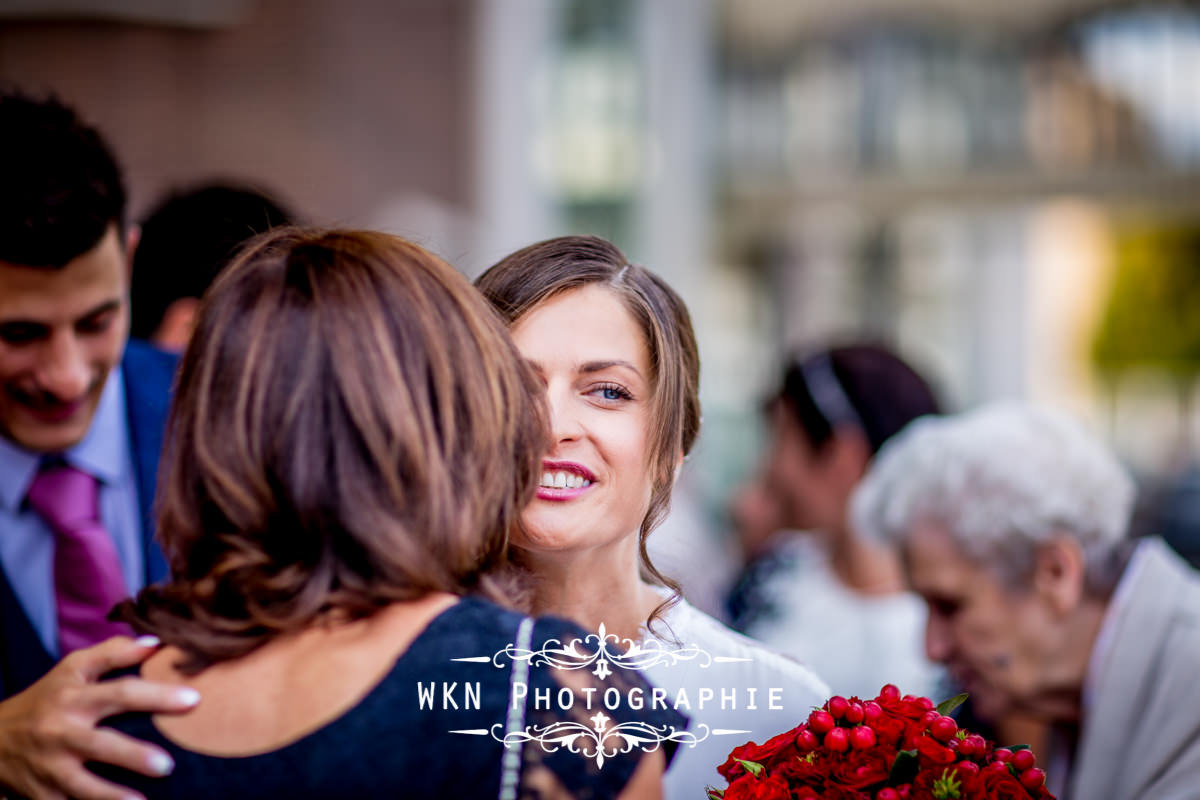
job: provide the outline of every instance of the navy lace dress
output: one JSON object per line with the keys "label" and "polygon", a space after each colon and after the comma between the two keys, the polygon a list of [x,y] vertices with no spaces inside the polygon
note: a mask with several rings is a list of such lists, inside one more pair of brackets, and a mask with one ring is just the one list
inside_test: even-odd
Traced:
{"label": "navy lace dress", "polygon": [[[357,704],[337,719],[277,750],[247,757],[218,757],[187,751],[161,735],[147,714],[126,714],[103,723],[164,748],[177,763],[173,775],[157,780],[93,763],[96,773],[155,798],[210,800],[214,798],[503,798],[613,798],[621,792],[653,739],[687,727],[686,719],[670,709],[649,708],[650,691],[638,672],[626,670],[554,668],[537,659],[491,658],[510,646],[537,650],[556,640],[564,645],[589,634],[570,622],[552,618],[530,619],[478,599],[465,599],[441,613],[396,661],[389,674]],[[507,747],[498,739],[515,732],[542,733],[542,741],[526,738]],[[621,723],[640,739],[626,749],[627,739],[618,735],[602,736]],[[604,742],[606,755],[597,759],[595,740]],[[669,758],[674,745],[664,743]]]}

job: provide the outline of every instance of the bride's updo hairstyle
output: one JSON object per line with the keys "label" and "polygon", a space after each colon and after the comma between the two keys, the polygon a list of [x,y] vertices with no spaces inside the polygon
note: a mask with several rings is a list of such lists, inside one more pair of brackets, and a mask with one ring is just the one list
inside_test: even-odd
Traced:
{"label": "bride's updo hairstyle", "polygon": [[699,353],[688,310],[681,297],[660,278],[645,268],[630,263],[623,253],[611,243],[595,236],[565,236],[530,245],[509,255],[483,273],[474,284],[511,327],[549,299],[568,291],[596,284],[610,290],[623,303],[640,330],[649,352],[653,390],[649,449],[653,484],[650,503],[639,530],[639,551],[644,573],[678,593],[678,586],[654,567],[646,549],[647,536],[662,520],[668,511],[679,459],[690,452],[700,429]]}
{"label": "bride's updo hairstyle", "polygon": [[534,495],[548,439],[541,385],[514,348],[500,319],[464,278],[442,260],[407,240],[379,233],[290,229],[275,230],[252,242],[222,274],[203,299],[195,332],[182,361],[160,480],[157,529],[170,567],[170,582],[149,587],[119,609],[124,619],[186,652],[186,671],[246,654],[276,635],[298,630],[322,620],[361,618],[392,602],[416,599],[436,590],[504,600],[488,573],[505,559],[508,533]]}

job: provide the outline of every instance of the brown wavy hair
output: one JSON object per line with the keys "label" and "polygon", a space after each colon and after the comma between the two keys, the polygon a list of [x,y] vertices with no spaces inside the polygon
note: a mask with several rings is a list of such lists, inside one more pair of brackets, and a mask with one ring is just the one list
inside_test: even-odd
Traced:
{"label": "brown wavy hair", "polygon": [[284,228],[257,238],[221,275],[202,302],[194,335],[182,361],[160,478],[157,528],[170,568],[169,582],[147,588],[117,610],[120,617],[186,652],[182,668],[190,671],[246,654],[276,635],[304,628],[334,613],[338,618],[361,618],[392,602],[415,599],[433,591],[482,594],[500,602],[504,594],[490,574],[505,563],[508,533],[535,492],[548,431],[541,385],[516,351],[502,322],[467,281],[446,263],[411,242],[381,233]]}
{"label": "brown wavy hair", "polygon": [[631,263],[615,245],[596,236],[565,236],[536,243],[508,255],[477,278],[475,285],[511,327],[538,306],[561,293],[591,285],[605,286],[619,298],[640,328],[650,356],[653,391],[651,418],[650,464],[653,484],[650,504],[639,528],[639,551],[643,573],[673,591],[673,596],[654,610],[651,622],[679,598],[679,585],[656,569],[647,552],[646,540],[668,512],[679,458],[690,453],[699,432],[701,417],[699,394],[699,358],[697,342],[686,305],[675,291],[651,271]]}

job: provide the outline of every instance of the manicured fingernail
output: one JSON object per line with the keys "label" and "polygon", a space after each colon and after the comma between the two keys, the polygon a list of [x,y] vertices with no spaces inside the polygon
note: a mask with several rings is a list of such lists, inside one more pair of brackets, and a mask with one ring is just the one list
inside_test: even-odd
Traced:
{"label": "manicured fingernail", "polygon": [[188,706],[193,706],[199,703],[201,698],[199,692],[191,688],[182,688],[176,691],[176,698],[179,703]]}
{"label": "manicured fingernail", "polygon": [[149,648],[153,647],[157,647],[162,643],[158,637],[150,635],[146,635],[137,638],[134,643],[141,647],[145,647]]}
{"label": "manicured fingernail", "polygon": [[169,775],[173,770],[175,765],[172,759],[166,753],[158,752],[150,756],[148,762],[149,769],[156,775],[161,776]]}

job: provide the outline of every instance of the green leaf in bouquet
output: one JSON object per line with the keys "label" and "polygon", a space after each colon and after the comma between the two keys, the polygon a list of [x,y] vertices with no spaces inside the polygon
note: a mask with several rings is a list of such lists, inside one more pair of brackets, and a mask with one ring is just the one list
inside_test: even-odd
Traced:
{"label": "green leaf in bouquet", "polygon": [[707,800],[723,800],[725,790],[712,787],[706,787],[706,794]]}
{"label": "green leaf in bouquet", "polygon": [[937,705],[935,710],[942,715],[949,715],[966,701],[968,697],[968,693],[962,693],[943,701]]}
{"label": "green leaf in bouquet", "polygon": [[740,759],[734,759],[739,763],[752,775],[756,778],[761,777],[764,771],[763,765],[757,762]]}
{"label": "green leaf in bouquet", "polygon": [[889,772],[888,785],[897,785],[905,783],[911,783],[916,777],[918,770],[918,751],[914,750],[904,750],[898,752]]}
{"label": "green leaf in bouquet", "polygon": [[1007,749],[1014,753],[1015,753],[1021,750],[1026,750],[1031,749],[1031,746],[1027,744],[1019,744],[1015,745],[1007,746]]}

